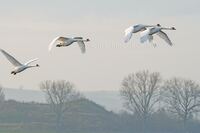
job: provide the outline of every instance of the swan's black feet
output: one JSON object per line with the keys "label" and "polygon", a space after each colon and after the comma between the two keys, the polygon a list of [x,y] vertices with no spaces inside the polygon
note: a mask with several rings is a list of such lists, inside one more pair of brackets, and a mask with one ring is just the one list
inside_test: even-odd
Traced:
{"label": "swan's black feet", "polygon": [[57,44],[56,47],[62,47],[62,44]]}
{"label": "swan's black feet", "polygon": [[12,70],[11,74],[15,75],[17,74],[13,71]]}

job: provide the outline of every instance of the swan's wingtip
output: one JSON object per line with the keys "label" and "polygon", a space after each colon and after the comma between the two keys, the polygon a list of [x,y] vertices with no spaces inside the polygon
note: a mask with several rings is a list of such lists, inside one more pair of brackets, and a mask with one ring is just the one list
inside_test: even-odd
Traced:
{"label": "swan's wingtip", "polygon": [[124,43],[128,43],[129,41],[130,40],[125,38],[124,41]]}
{"label": "swan's wingtip", "polygon": [[126,40],[124,40],[124,43],[128,43],[128,41]]}
{"label": "swan's wingtip", "polygon": [[51,49],[48,49],[49,54],[51,51]]}
{"label": "swan's wingtip", "polygon": [[84,50],[83,49],[82,54],[85,54],[86,52],[86,50]]}

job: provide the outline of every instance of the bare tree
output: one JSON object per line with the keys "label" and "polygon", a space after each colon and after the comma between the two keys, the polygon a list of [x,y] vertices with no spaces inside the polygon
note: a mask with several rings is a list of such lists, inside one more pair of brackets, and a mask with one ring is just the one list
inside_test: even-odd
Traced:
{"label": "bare tree", "polygon": [[165,99],[164,97],[164,102],[168,104],[168,110],[172,113],[179,117],[183,122],[184,126],[184,131],[188,132],[187,131],[187,124],[188,120],[190,120],[194,114],[200,111],[199,109],[200,105],[200,87],[198,84],[191,80],[187,80],[179,78],[173,78],[173,79],[166,81],[163,87],[165,94],[164,92]]}
{"label": "bare tree", "polygon": [[154,73],[150,73],[147,71],[144,71],[140,72],[131,74],[123,80],[122,85],[120,92],[121,95],[125,102],[124,104],[127,109],[132,112],[138,114],[139,117],[142,118],[143,122],[143,129],[145,133],[145,129],[147,118],[153,113],[154,109],[154,105],[159,101],[159,89],[161,81],[161,77],[159,73],[155,72]]}
{"label": "bare tree", "polygon": [[45,81],[40,84],[40,89],[44,92],[46,96],[46,100],[49,104],[50,106],[53,110],[56,115],[56,126],[58,130],[59,130],[61,123],[61,119],[63,116],[63,115],[67,110],[69,106],[67,105],[71,102],[80,98],[80,94],[79,93],[75,91],[74,86],[72,83],[64,81],[64,80],[57,81],[53,81],[47,80],[49,81]]}

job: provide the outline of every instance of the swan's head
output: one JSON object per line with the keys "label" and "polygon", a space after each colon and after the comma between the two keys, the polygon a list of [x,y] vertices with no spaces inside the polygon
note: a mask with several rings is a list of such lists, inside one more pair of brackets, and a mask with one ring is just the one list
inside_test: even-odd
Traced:
{"label": "swan's head", "polygon": [[162,25],[159,24],[155,25],[160,27]]}
{"label": "swan's head", "polygon": [[175,27],[171,27],[172,30],[176,30],[176,28]]}
{"label": "swan's head", "polygon": [[37,63],[36,66],[36,67],[40,67]]}

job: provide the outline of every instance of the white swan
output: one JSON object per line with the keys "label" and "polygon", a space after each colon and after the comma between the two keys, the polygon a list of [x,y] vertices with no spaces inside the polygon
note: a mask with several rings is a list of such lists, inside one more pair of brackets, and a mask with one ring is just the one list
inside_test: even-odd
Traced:
{"label": "white swan", "polygon": [[16,75],[16,74],[21,72],[28,68],[36,67],[40,67],[39,66],[37,63],[35,66],[29,66],[29,64],[39,59],[37,58],[33,59],[24,64],[22,64],[9,54],[3,50],[1,48],[0,50],[3,54],[9,61],[9,62],[13,64],[15,68],[14,69],[11,73],[11,74]]}
{"label": "white swan", "polygon": [[135,33],[146,30],[147,27],[151,27],[160,26],[160,24],[154,25],[149,25],[138,24],[131,26],[125,30],[125,34],[124,41],[126,44],[131,38],[133,33]]}
{"label": "white swan", "polygon": [[56,46],[57,47],[63,47],[68,46],[74,43],[75,42],[77,42],[80,48],[82,53],[85,53],[86,50],[84,42],[87,42],[91,40],[87,39],[85,40],[81,37],[68,38],[66,37],[57,37],[54,39],[53,40],[49,45],[49,50],[50,52],[52,48],[55,43],[57,43]]}
{"label": "white swan", "polygon": [[161,38],[171,46],[173,45],[171,41],[165,32],[161,31],[164,30],[177,30],[173,27],[169,28],[165,28],[160,26],[158,26],[148,29],[144,30],[146,31],[141,32],[141,36],[140,40],[142,44],[143,43],[147,41],[152,43],[155,45],[157,44],[153,43],[153,36],[155,34],[159,36]]}

